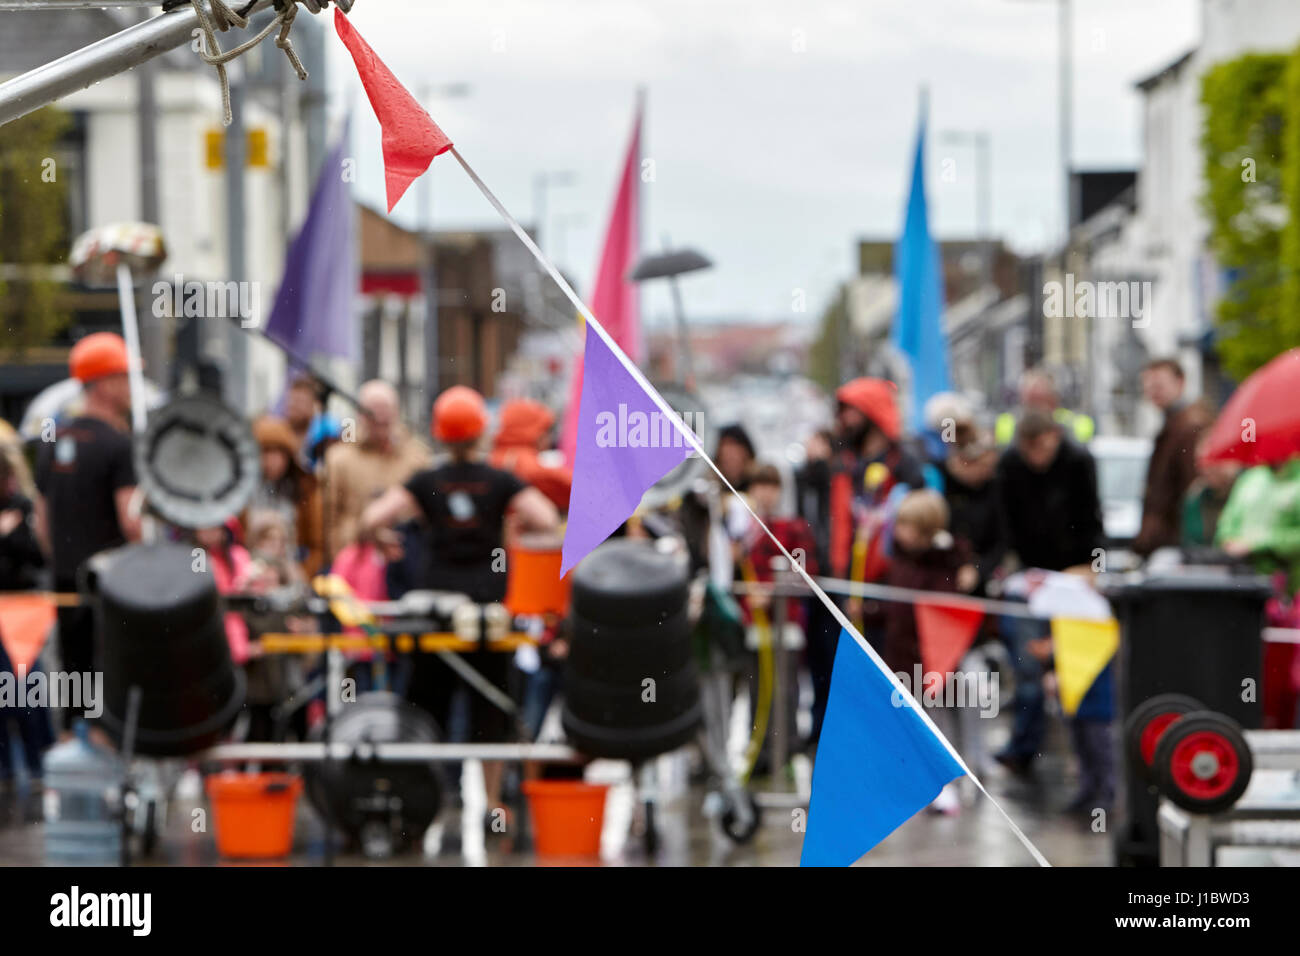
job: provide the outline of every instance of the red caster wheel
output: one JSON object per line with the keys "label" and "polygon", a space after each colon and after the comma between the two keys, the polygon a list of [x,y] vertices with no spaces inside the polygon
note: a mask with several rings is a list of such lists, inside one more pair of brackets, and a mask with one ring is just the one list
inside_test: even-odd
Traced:
{"label": "red caster wheel", "polygon": [[1223,811],[1233,806],[1248,786],[1253,768],[1253,760],[1249,746],[1239,725],[1224,715],[1208,711],[1188,713],[1167,728],[1157,744],[1152,765],[1159,791],[1181,808],[1194,813],[1211,814]]}
{"label": "red caster wheel", "polygon": [[1161,694],[1149,698],[1133,710],[1125,722],[1125,740],[1131,765],[1138,767],[1144,778],[1149,782],[1153,782],[1152,763],[1158,742],[1170,725],[1188,713],[1205,710],[1205,706],[1195,699],[1182,694]]}

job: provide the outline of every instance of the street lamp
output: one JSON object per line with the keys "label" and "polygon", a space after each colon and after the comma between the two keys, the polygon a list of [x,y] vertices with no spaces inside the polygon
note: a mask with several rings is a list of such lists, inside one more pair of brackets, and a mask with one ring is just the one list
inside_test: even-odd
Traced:
{"label": "street lamp", "polygon": [[555,250],[552,256],[557,265],[563,266],[566,258],[566,240],[568,227],[579,227],[586,222],[586,216],[581,213],[567,213],[557,216],[555,223]]}
{"label": "street lamp", "polygon": [[543,236],[546,214],[546,195],[548,188],[557,186],[561,187],[573,185],[577,180],[577,173],[569,170],[541,171],[534,175],[534,200],[535,240],[539,248],[543,248]]}
{"label": "street lamp", "polygon": [[[437,395],[440,390],[440,343],[438,306],[439,286],[433,227],[433,181],[435,164],[431,164],[417,182],[419,210],[418,228],[426,245],[429,294],[426,298],[423,340],[426,395]],[[426,105],[436,97],[447,99],[464,98],[470,95],[472,87],[463,81],[437,85],[426,82],[419,87],[419,100]],[[402,355],[401,362],[407,361]]]}
{"label": "street lamp", "polygon": [[[433,163],[425,174],[418,179],[419,223],[419,231],[429,234],[433,228]],[[458,82],[436,85],[426,82],[419,87],[419,99],[427,110],[434,98],[447,99],[465,98],[470,95],[472,88],[468,83]]]}
{"label": "street lamp", "polygon": [[1059,148],[1063,177],[1063,234],[1068,245],[1072,197],[1070,164],[1072,151],[1072,59],[1071,0],[1054,0],[1058,4],[1059,88]]}
{"label": "street lamp", "polygon": [[644,256],[627,277],[631,280],[637,282],[660,278],[669,278],[679,339],[679,349],[682,359],[682,368],[679,372],[679,380],[688,389],[695,389],[695,378],[686,322],[677,279],[679,275],[712,267],[712,261],[697,251],[683,248],[678,250]]}
{"label": "street lamp", "polygon": [[940,133],[940,142],[958,145],[970,145],[974,148],[976,168],[976,229],[981,248],[981,263],[985,285],[993,285],[992,210],[990,144],[990,136],[987,130],[948,130]]}

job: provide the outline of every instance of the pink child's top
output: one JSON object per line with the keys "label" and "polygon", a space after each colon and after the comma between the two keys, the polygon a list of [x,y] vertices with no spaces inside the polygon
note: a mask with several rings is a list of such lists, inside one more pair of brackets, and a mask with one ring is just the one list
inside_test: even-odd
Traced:
{"label": "pink child's top", "polygon": [[[217,588],[220,594],[238,593],[245,589],[253,567],[253,563],[249,552],[240,545],[231,543],[224,551],[209,553],[209,564],[216,580]],[[225,615],[226,634],[233,661],[237,664],[244,664],[249,656],[250,637],[247,624],[238,612],[228,611]]]}

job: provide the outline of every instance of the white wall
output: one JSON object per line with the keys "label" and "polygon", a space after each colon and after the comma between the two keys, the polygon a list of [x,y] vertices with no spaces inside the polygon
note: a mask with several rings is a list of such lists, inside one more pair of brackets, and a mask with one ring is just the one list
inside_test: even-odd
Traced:
{"label": "white wall", "polygon": [[[206,133],[221,128],[221,98],[215,75],[206,70],[189,73],[159,71],[156,94],[160,113],[158,126],[160,223],[169,254],[159,276],[169,279],[179,273],[188,279],[224,280],[228,274],[225,172],[206,168]],[[139,147],[136,110],[137,90],[135,77],[125,73],[66,98],[63,106],[87,112],[86,172],[88,227],[140,219]],[[264,127],[269,137],[271,166],[246,172],[246,264],[248,280],[256,284],[260,323],[269,315],[281,272],[286,241],[282,231],[279,127],[276,115],[249,98],[247,128]],[[276,349],[254,339],[249,348],[249,405],[256,410],[276,399],[283,379],[282,362]],[[291,165],[290,230],[298,228],[310,187],[301,155]],[[295,130],[294,140],[305,143],[305,132]],[[225,319],[213,318],[214,327],[227,325]]]}
{"label": "white wall", "polygon": [[[1196,350],[1177,344],[1206,330],[1212,323],[1217,269],[1207,247],[1208,223],[1200,206],[1204,190],[1201,141],[1203,119],[1200,101],[1201,77],[1215,64],[1251,52],[1279,52],[1291,50],[1300,42],[1300,3],[1295,0],[1202,0],[1202,42],[1180,69],[1144,92],[1143,159],[1137,185],[1138,209],[1116,242],[1094,256],[1092,267],[1113,277],[1135,273],[1147,275],[1155,282],[1150,327],[1138,332],[1151,355],[1178,355],[1187,370],[1190,394],[1200,394],[1203,380]],[[1113,383],[1114,371],[1103,366],[1094,377],[1094,397],[1101,403]],[[1152,432],[1159,426],[1155,413],[1147,407],[1142,412],[1141,431]],[[1095,346],[1093,358],[1105,362],[1106,349],[1115,343],[1108,332]]]}

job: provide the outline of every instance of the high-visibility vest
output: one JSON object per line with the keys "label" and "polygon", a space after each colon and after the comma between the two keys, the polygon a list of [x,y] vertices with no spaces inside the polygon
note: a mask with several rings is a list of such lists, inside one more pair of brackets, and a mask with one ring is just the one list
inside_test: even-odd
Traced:
{"label": "high-visibility vest", "polygon": [[[1053,413],[1053,418],[1079,442],[1086,444],[1095,436],[1095,422],[1090,416],[1063,408],[1056,408]],[[1014,440],[1017,420],[1014,412],[1004,412],[998,416],[995,425],[995,439],[999,445],[1008,445]]]}

